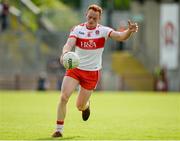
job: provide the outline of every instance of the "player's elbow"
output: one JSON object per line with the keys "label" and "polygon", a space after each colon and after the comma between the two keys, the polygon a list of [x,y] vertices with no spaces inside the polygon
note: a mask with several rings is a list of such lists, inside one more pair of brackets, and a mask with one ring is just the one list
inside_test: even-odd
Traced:
{"label": "player's elbow", "polygon": [[118,33],[117,35],[113,37],[113,39],[119,42],[125,41],[127,38],[126,36],[122,35],[122,33]]}
{"label": "player's elbow", "polygon": [[121,42],[125,41],[126,40],[128,39],[123,37],[118,37],[116,40],[116,41]]}
{"label": "player's elbow", "polygon": [[121,41],[125,41],[129,38],[127,37],[125,37],[120,40]]}

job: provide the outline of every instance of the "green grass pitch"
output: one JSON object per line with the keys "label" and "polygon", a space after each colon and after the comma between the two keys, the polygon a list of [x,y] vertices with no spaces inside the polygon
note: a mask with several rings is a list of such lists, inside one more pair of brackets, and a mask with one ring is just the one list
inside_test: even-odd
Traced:
{"label": "green grass pitch", "polygon": [[[91,114],[90,119],[86,122],[82,121],[80,113],[75,106],[77,93],[73,94],[68,104],[68,110],[65,122],[64,137],[57,140],[133,140],[180,140],[180,93],[164,93],[142,92],[94,92],[91,98]],[[55,128],[56,116],[56,112],[59,96],[59,92],[53,92],[49,91],[45,92],[27,91],[0,91],[0,140],[52,140],[51,135]]]}

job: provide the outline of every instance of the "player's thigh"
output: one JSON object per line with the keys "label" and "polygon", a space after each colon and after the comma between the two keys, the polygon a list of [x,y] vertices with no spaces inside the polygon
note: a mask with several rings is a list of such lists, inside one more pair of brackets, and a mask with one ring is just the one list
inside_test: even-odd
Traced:
{"label": "player's thigh", "polygon": [[79,81],[71,77],[67,76],[65,76],[62,83],[61,89],[61,93],[62,95],[60,96],[65,98],[65,99],[70,97],[70,96],[76,88],[79,83]]}
{"label": "player's thigh", "polygon": [[77,98],[77,102],[76,103],[77,107],[81,107],[85,106],[87,102],[88,102],[91,95],[93,91],[94,90],[88,90],[80,86],[79,93]]}

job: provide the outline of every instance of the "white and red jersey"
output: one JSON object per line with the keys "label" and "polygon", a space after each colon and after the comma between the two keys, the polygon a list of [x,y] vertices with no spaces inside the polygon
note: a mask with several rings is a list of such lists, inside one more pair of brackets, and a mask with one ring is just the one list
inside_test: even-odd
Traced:
{"label": "white and red jersey", "polygon": [[82,70],[86,70],[91,71],[100,70],[102,66],[102,55],[104,48],[105,42],[109,36],[113,29],[110,28],[99,24],[93,29],[91,29],[87,28],[86,23],[84,23],[74,27],[70,33],[69,38],[73,37],[77,39],[76,42],[75,52],[77,53],[80,58],[80,63],[78,67],[78,68]]}

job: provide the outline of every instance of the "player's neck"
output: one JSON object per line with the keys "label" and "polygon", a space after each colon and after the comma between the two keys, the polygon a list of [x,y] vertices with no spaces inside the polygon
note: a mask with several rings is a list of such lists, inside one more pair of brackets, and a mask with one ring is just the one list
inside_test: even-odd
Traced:
{"label": "player's neck", "polygon": [[87,29],[92,30],[96,28],[97,26],[97,24],[93,26],[90,26],[87,22],[86,27]]}

